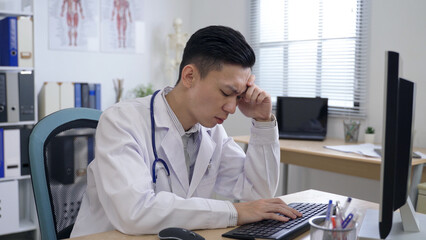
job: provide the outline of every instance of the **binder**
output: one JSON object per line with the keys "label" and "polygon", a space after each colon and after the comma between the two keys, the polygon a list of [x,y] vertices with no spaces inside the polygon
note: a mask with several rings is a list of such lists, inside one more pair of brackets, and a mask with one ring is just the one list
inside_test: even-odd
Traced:
{"label": "binder", "polygon": [[17,25],[17,17],[6,17],[0,21],[0,66],[18,66],[18,58]]}
{"label": "binder", "polygon": [[101,110],[101,84],[95,84],[95,95],[96,101],[95,108],[99,110]]}
{"label": "binder", "polygon": [[49,164],[49,168],[50,176],[54,179],[58,181],[63,184],[70,184],[74,183],[74,142],[72,136],[57,136],[50,142],[49,153],[50,151]]}
{"label": "binder", "polygon": [[87,108],[91,107],[90,106],[89,103],[89,88],[88,83],[81,83],[81,106]]}
{"label": "binder", "polygon": [[41,119],[46,116],[60,109],[59,92],[59,86],[57,82],[44,82],[44,83],[40,92],[38,96],[38,109],[39,119]]}
{"label": "binder", "polygon": [[20,229],[20,217],[23,213],[20,214],[19,207],[20,206],[19,201],[19,194],[20,186],[19,181],[15,180],[0,181],[0,208],[1,206],[0,213],[1,214],[0,221],[0,229],[1,239],[8,239],[8,236],[3,236],[4,234],[17,233]]}
{"label": "binder", "polygon": [[29,157],[29,148],[28,150],[29,144],[29,138],[31,131],[31,129],[25,127],[20,129],[20,140],[21,146],[20,144],[21,156],[21,176],[28,175],[30,174]]}
{"label": "binder", "polygon": [[96,108],[96,104],[95,89],[95,84],[91,83],[88,84],[89,90],[89,107],[92,108]]}
{"label": "binder", "polygon": [[33,72],[31,71],[23,71],[19,73],[18,72],[19,92],[19,107],[20,105],[19,113],[19,117],[20,121],[34,121],[35,119],[34,93],[34,79]]}
{"label": "binder", "polygon": [[7,72],[6,75],[6,80],[7,102],[7,110],[8,122],[19,122],[19,110],[20,106],[19,101],[19,90],[18,77],[18,73],[16,72]]}
{"label": "binder", "polygon": [[95,140],[94,135],[90,135],[92,136],[88,136],[87,142],[88,148],[88,161],[87,163],[88,165],[94,160],[95,156]]}
{"label": "binder", "polygon": [[4,129],[3,134],[4,160],[5,164],[4,169],[5,167],[5,177],[16,177],[20,176],[21,172],[20,167],[21,169],[20,136],[20,129]]}
{"label": "binder", "polygon": [[7,95],[6,94],[7,90],[6,85],[6,74],[1,72],[0,73],[0,122],[7,122],[7,103],[6,99]]}
{"label": "binder", "polygon": [[79,83],[74,83],[75,105],[73,106],[78,107],[82,107],[81,100],[81,84]]}
{"label": "binder", "polygon": [[5,176],[5,169],[4,152],[4,145],[3,132],[3,128],[0,128],[0,178],[4,178]]}
{"label": "binder", "polygon": [[60,93],[60,109],[71,108],[73,108],[75,103],[74,87],[73,83],[69,82],[61,82],[63,83],[59,83]]}
{"label": "binder", "polygon": [[18,47],[18,66],[21,67],[33,67],[33,22],[31,17],[28,17],[21,16],[17,17],[17,25]]}
{"label": "binder", "polygon": [[76,176],[82,176],[86,175],[86,170],[88,163],[88,137],[86,136],[78,136],[74,137],[74,165]]}

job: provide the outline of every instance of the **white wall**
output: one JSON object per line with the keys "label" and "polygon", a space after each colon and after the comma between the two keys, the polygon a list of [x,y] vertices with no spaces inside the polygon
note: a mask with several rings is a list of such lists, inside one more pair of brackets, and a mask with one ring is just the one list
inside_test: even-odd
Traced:
{"label": "white wall", "polygon": [[49,0],[36,0],[34,6],[35,52],[35,83],[36,91],[39,91],[44,81],[70,81],[93,82],[102,84],[102,108],[104,109],[114,103],[115,99],[115,95],[112,78],[124,78],[124,95],[138,84],[152,82],[156,88],[163,87],[166,83],[166,76],[164,68],[165,50],[167,34],[175,32],[172,25],[174,17],[179,17],[183,19],[183,31],[189,32],[190,0],[178,0],[180,1],[169,0],[143,1],[143,18],[145,22],[146,47],[144,54],[120,54],[99,52],[67,51],[50,50],[48,42],[48,17],[47,13]]}

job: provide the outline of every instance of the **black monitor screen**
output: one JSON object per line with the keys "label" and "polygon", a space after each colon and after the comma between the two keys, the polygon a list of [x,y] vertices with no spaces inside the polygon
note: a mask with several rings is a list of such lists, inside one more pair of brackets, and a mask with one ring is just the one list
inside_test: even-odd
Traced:
{"label": "black monitor screen", "polygon": [[393,212],[398,209],[406,203],[408,192],[408,185],[410,173],[412,145],[412,132],[414,92],[414,83],[398,77],[399,59],[399,54],[395,52],[387,52],[387,72],[385,94],[384,121],[384,129],[383,146],[384,152],[382,161],[381,178],[380,224],[380,237],[385,238],[391,230],[393,219]]}
{"label": "black monitor screen", "polygon": [[277,117],[278,125],[280,132],[284,132],[288,133],[291,132],[299,132],[326,133],[327,128],[328,102],[328,98],[314,98],[292,97],[277,97]]}

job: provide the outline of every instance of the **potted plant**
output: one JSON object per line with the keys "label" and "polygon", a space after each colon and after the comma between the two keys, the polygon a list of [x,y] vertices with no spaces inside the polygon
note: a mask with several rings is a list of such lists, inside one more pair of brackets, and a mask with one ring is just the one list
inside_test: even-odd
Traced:
{"label": "potted plant", "polygon": [[153,87],[151,83],[150,83],[146,85],[142,84],[139,85],[134,88],[131,93],[132,97],[141,98],[139,97],[144,97],[150,95],[152,95],[154,92]]}
{"label": "potted plant", "polygon": [[365,131],[365,143],[370,143],[374,144],[375,138],[375,129],[373,127],[369,126],[368,126]]}

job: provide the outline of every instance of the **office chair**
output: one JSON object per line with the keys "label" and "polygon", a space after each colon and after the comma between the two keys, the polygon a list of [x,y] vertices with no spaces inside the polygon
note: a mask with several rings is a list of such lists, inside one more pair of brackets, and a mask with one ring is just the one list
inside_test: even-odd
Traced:
{"label": "office chair", "polygon": [[[86,172],[87,163],[93,160],[93,140],[94,132],[97,126],[101,111],[87,108],[68,108],[53,113],[40,120],[34,127],[31,132],[29,140],[29,156],[32,182],[41,234],[42,239],[60,239],[69,237],[77,215],[83,195],[86,189]],[[77,146],[83,146],[83,150],[79,150]]]}

